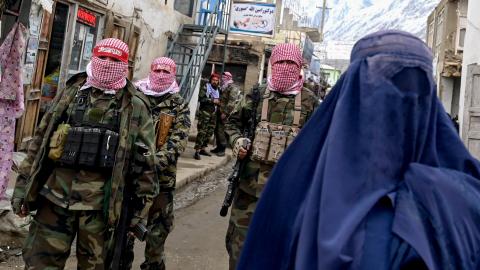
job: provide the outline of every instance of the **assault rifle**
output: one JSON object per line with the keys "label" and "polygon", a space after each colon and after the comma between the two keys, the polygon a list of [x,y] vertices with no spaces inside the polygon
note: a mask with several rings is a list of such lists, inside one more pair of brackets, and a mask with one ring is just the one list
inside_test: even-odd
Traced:
{"label": "assault rifle", "polygon": [[[115,229],[115,238],[112,252],[107,260],[107,269],[116,270],[126,269],[125,252],[127,249],[130,235],[132,234],[141,241],[145,241],[148,231],[146,227],[141,223],[137,223],[134,227],[129,227],[134,214],[134,210],[144,206],[143,205],[139,205],[140,203],[134,192],[134,189],[127,185],[124,188],[124,195],[122,203],[122,207],[118,224]],[[142,172],[143,167],[136,164],[135,163],[133,171],[138,174]],[[137,150],[139,154],[143,156],[148,150],[138,146]]]}
{"label": "assault rifle", "polygon": [[[236,191],[238,188],[240,176],[240,172],[242,172],[247,162],[247,158],[246,156],[243,160],[237,159],[232,172],[228,178],[228,185],[226,194],[220,211],[220,215],[225,218],[231,205],[233,201]],[[257,84],[253,87],[251,96],[252,98],[252,106],[251,115],[248,116],[248,121],[243,133],[243,137],[249,139],[252,143],[254,139],[255,131],[257,124],[257,108],[259,104],[260,100],[260,95],[259,84]],[[249,147],[246,145],[242,146],[246,149]]]}
{"label": "assault rifle", "polygon": [[109,269],[113,270],[116,269],[126,269],[125,262],[125,255],[124,251],[126,251],[128,245],[130,234],[132,234],[138,239],[143,242],[146,238],[148,231],[146,227],[142,223],[138,223],[133,227],[129,226],[133,216],[133,209],[132,205],[135,203],[133,197],[129,195],[128,189],[125,189],[125,194],[124,199],[122,203],[122,208],[119,223],[115,231],[115,240]]}

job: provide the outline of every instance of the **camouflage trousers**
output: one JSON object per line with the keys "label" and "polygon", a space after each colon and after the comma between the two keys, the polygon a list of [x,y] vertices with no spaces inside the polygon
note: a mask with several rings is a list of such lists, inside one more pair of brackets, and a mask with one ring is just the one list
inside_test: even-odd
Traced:
{"label": "camouflage trousers", "polygon": [[247,193],[240,189],[238,189],[232,205],[228,229],[226,235],[226,248],[229,255],[229,269],[234,270],[238,262],[243,245],[246,239],[249,224],[250,224],[253,214],[257,204],[258,198]]}
{"label": "camouflage trousers", "polygon": [[99,210],[72,211],[58,206],[44,198],[30,226],[28,235],[25,241],[23,249],[23,256],[25,263],[25,269],[31,270],[42,269],[54,270],[57,269],[64,269],[66,261],[69,256],[72,243],[76,235],[77,238],[76,253],[78,261],[77,269],[83,270],[90,269],[104,270],[104,236],[106,229],[103,212]]}
{"label": "camouflage trousers", "polygon": [[222,120],[221,118],[221,114],[219,111],[217,114],[217,117],[215,129],[214,131],[215,139],[217,147],[226,148],[227,146],[228,141],[227,139],[227,135],[225,131],[225,121],[227,120]]}
{"label": "camouflage trousers", "polygon": [[[173,203],[174,191],[162,191],[154,198],[153,205],[150,207],[147,227],[149,231],[146,239],[145,260],[141,265],[140,269],[153,270],[165,270],[165,262],[164,245],[168,235],[172,231],[174,219],[173,210]],[[134,239],[130,237],[128,244],[126,255],[127,265],[126,269],[131,269],[134,256],[133,252],[134,244]]]}
{"label": "camouflage trousers", "polygon": [[201,149],[207,147],[210,139],[212,136],[214,132],[216,123],[216,113],[214,112],[212,113],[204,111],[199,111],[197,115],[198,122],[197,127],[198,132],[197,135],[194,149]]}

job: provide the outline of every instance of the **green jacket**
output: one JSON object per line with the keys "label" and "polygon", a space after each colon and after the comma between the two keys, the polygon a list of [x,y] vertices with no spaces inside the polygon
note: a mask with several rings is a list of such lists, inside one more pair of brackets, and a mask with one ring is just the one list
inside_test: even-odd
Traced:
{"label": "green jacket", "polygon": [[[157,170],[159,174],[160,190],[171,190],[175,188],[176,181],[177,163],[178,158],[185,149],[191,124],[190,117],[190,111],[188,105],[179,94],[168,94],[160,97],[148,97],[153,119],[156,127],[160,119],[160,114],[164,113],[174,117],[166,138],[166,141],[161,148],[156,150],[157,164]],[[156,134],[157,138],[160,135]]]}
{"label": "green jacket", "polygon": [[[199,91],[199,96],[198,100],[199,104],[199,112],[205,112],[209,114],[211,114],[215,113],[216,109],[216,105],[213,102],[213,98],[209,97],[207,97],[207,83],[202,86]],[[218,89],[219,91],[221,90],[219,89]]]}
{"label": "green jacket", "polygon": [[219,108],[221,113],[225,114],[228,118],[234,110],[237,105],[241,100],[242,96],[242,93],[238,87],[233,83],[229,85],[224,89],[220,91],[220,104]]}
{"label": "green jacket", "polygon": [[[105,186],[105,204],[106,214],[109,230],[113,231],[119,220],[123,198],[123,193],[126,181],[130,181],[135,190],[135,194],[143,206],[136,209],[134,214],[135,218],[147,218],[148,209],[154,196],[158,195],[159,187],[155,165],[154,144],[154,131],[153,124],[148,107],[148,101],[143,95],[139,95],[134,86],[129,81],[125,88],[121,107],[120,134],[120,140],[116,155],[116,161],[112,173],[111,180]],[[15,187],[12,202],[22,198],[29,211],[37,210],[38,206],[39,193],[56,164],[48,156],[50,138],[60,123],[62,116],[75,97],[77,92],[86,81],[86,73],[81,73],[71,78],[67,83],[67,87],[57,94],[50,108],[43,117],[28,148],[27,157],[24,162],[20,165],[18,178]],[[140,174],[132,172],[133,163],[141,165],[144,169]],[[143,155],[137,154],[141,147],[147,153]],[[13,205],[14,209],[19,206]]]}
{"label": "green jacket", "polygon": [[[266,84],[259,87],[260,93],[260,99],[257,108],[253,108],[252,90],[250,90],[237,106],[226,123],[226,132],[229,136],[232,149],[237,139],[244,136],[243,131],[247,128],[248,118],[254,110],[257,118],[257,124],[261,119],[262,103],[265,98],[269,99],[268,121],[274,123],[285,125],[292,125],[293,123],[295,96],[291,95],[286,96],[275,92],[270,92],[267,98],[265,96]],[[268,179],[270,173],[273,168],[273,165],[251,160],[248,156],[247,162],[240,174],[240,183],[239,188],[253,196],[259,197],[262,190]],[[318,100],[310,90],[304,88],[301,94],[302,105],[301,106],[300,127],[302,127],[312,115],[319,104]]]}

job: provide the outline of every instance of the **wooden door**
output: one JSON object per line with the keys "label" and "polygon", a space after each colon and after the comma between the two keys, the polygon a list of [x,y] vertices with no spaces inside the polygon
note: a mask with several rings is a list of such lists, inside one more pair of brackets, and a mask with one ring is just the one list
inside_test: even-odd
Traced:
{"label": "wooden door", "polygon": [[140,38],[140,28],[136,27],[133,23],[121,18],[116,16],[110,12],[107,16],[106,25],[104,34],[104,38],[116,38],[121,40],[125,42],[129,47],[129,58],[128,65],[129,67],[128,78],[132,79],[134,74],[135,62],[139,42]]}
{"label": "wooden door", "polygon": [[[30,85],[25,85],[25,112],[21,119],[19,119],[17,128],[15,141],[17,150],[25,150],[29,142],[33,136],[37,125],[39,121],[39,115],[41,104],[41,90],[43,79],[43,73],[45,66],[48,52],[51,26],[53,16],[49,13],[44,11],[42,16],[39,36],[38,37],[39,42],[36,59],[34,65],[34,69]],[[53,8],[54,11],[55,6]]]}
{"label": "wooden door", "polygon": [[138,46],[140,38],[140,29],[132,24],[131,27],[128,45],[129,45],[129,51],[130,49],[129,56],[129,60],[128,62],[129,66],[129,70],[128,77],[131,81],[132,80],[134,73],[135,69],[135,65],[136,55],[138,50]]}
{"label": "wooden door", "polygon": [[480,157],[480,65],[473,64],[468,66],[467,76],[467,80],[465,92],[465,105],[463,121],[462,137],[467,147],[473,156],[474,155],[478,160]]}

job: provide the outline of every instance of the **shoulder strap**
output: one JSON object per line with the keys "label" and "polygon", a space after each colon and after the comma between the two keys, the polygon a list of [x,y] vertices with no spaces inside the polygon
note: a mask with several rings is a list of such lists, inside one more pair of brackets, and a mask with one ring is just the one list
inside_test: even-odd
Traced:
{"label": "shoulder strap", "polygon": [[[264,94],[262,106],[261,121],[268,121],[268,117],[269,99],[270,91],[268,90],[266,90]],[[255,107],[254,110],[255,112]]]}
{"label": "shoulder strap", "polygon": [[301,91],[300,93],[296,95],[295,99],[293,123],[293,126],[298,127],[300,122],[301,112],[301,103],[302,99],[301,94],[302,96]]}

